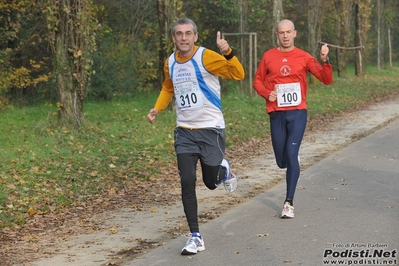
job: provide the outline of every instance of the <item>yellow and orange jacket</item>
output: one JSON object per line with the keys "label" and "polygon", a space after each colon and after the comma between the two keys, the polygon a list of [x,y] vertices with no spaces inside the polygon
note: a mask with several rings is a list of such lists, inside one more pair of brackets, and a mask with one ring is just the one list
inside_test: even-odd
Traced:
{"label": "yellow and orange jacket", "polygon": [[222,113],[221,98],[221,87],[218,77],[235,80],[242,80],[245,76],[244,68],[236,56],[228,56],[232,52],[231,48],[225,56],[203,47],[195,46],[194,51],[191,57],[183,59],[179,58],[179,52],[174,52],[165,62],[164,67],[165,79],[162,85],[162,88],[154,108],[161,112],[168,106],[174,95],[176,103],[176,116],[177,114],[176,126],[195,129],[204,128],[225,128],[224,118]]}

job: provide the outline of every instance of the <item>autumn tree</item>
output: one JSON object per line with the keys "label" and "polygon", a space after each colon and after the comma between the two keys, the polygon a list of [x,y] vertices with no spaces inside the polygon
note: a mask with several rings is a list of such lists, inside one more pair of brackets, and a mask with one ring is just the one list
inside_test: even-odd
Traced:
{"label": "autumn tree", "polygon": [[[299,33],[294,44],[317,57],[318,39],[344,48],[330,48],[330,58],[338,75],[343,76],[348,63],[353,64],[361,57],[365,60],[361,65],[377,63],[377,52],[380,56],[380,65],[389,60],[391,66],[398,57],[398,0],[334,0],[330,1],[312,0],[228,0],[221,1],[167,0],[148,1],[144,0],[8,0],[0,2],[0,97],[4,96],[21,105],[41,100],[54,101],[55,97],[60,108],[59,113],[61,121],[78,121],[73,125],[80,128],[83,118],[82,111],[84,97],[106,100],[123,95],[129,95],[158,89],[163,77],[163,62],[174,49],[169,30],[177,17],[186,16],[197,22],[199,33],[198,44],[215,50],[215,32],[219,30],[223,33],[257,32],[257,41],[258,57],[266,50],[277,45],[274,33],[276,23],[284,17],[293,20]],[[248,59],[245,38],[231,35],[227,38],[244,64]],[[366,3],[373,8],[373,17],[368,18],[372,27],[366,32],[356,31],[356,25],[361,28],[366,19],[360,8]],[[93,8],[101,28],[96,33],[97,50],[92,55],[95,45],[92,29],[97,25],[93,17]],[[360,51],[345,49],[345,47],[356,46],[355,42],[361,43],[366,48]],[[51,51],[44,35],[48,28],[51,32]],[[377,20],[377,2],[381,3],[380,20]],[[380,48],[377,50],[378,43],[377,36],[378,24],[380,31]],[[93,69],[96,74],[90,79],[91,65],[94,60]],[[359,17],[356,17],[356,4],[359,9]],[[88,90],[90,84],[93,89]],[[51,73],[53,78],[49,79]]]}
{"label": "autumn tree", "polygon": [[91,0],[47,0],[47,6],[44,11],[46,16],[48,28],[50,29],[50,42],[55,56],[54,61],[54,73],[56,80],[56,89],[58,97],[58,116],[62,125],[70,128],[79,129],[82,125],[84,121],[83,110],[83,102],[90,84],[90,78],[93,64],[92,55],[96,48],[94,35],[97,25],[96,21],[93,16],[93,5]]}
{"label": "autumn tree", "polygon": [[0,107],[8,103],[9,98],[16,104],[22,104],[31,100],[30,97],[36,94],[39,85],[48,81],[50,69],[49,68],[48,55],[45,50],[45,43],[41,34],[45,26],[39,15],[41,11],[40,6],[36,6],[33,1],[24,0],[18,1],[0,1],[0,96]]}

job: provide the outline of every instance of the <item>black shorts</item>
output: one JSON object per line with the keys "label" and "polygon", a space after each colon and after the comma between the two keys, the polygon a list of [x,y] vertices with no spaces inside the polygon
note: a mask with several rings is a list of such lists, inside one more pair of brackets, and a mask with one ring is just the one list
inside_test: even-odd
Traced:
{"label": "black shorts", "polygon": [[224,157],[225,149],[225,140],[224,129],[209,128],[201,129],[189,129],[177,127],[174,132],[174,143],[176,154],[181,154],[185,153],[194,154],[198,154],[202,162],[208,165],[213,166],[220,165]]}

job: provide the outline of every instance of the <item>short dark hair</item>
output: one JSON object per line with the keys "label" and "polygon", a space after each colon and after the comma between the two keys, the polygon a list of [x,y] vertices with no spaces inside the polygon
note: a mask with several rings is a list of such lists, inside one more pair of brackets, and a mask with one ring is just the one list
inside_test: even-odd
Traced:
{"label": "short dark hair", "polygon": [[175,33],[175,29],[177,25],[191,24],[193,28],[195,34],[196,32],[197,34],[197,27],[194,21],[188,18],[181,18],[179,19],[173,24],[171,32],[173,34]]}

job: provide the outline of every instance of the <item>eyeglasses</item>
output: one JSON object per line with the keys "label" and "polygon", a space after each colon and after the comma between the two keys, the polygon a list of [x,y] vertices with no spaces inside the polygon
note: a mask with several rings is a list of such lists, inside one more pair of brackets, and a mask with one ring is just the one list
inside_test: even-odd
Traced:
{"label": "eyeglasses", "polygon": [[195,34],[191,31],[188,31],[184,33],[185,32],[177,31],[179,32],[175,32],[174,35],[179,38],[182,38],[183,36],[183,35],[187,38],[189,38],[193,36]]}

